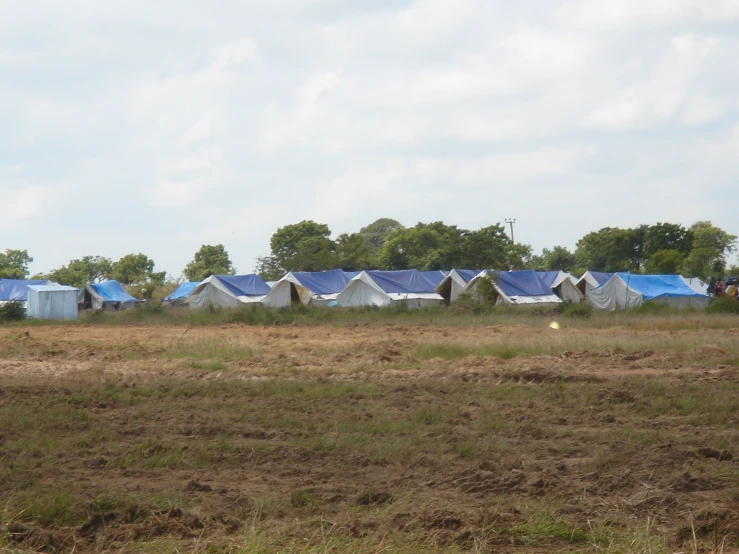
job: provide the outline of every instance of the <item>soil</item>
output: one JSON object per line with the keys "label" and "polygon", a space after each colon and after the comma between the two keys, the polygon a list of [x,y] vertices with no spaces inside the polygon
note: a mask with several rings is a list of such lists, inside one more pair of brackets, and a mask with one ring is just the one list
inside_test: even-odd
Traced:
{"label": "soil", "polygon": [[[545,330],[519,325],[498,328],[376,325],[346,327],[158,326],[59,326],[0,328],[0,414],[7,414],[0,432],[0,458],[10,468],[0,481],[0,496],[18,503],[31,491],[69,489],[74,504],[66,519],[9,513],[3,521],[6,544],[29,550],[90,552],[135,550],[226,551],[234,548],[295,551],[324,548],[335,551],[379,551],[389,544],[409,549],[509,552],[608,551],[609,543],[637,551],[732,551],[739,547],[739,368],[728,344],[739,337],[736,328],[717,331]],[[21,407],[34,411],[59,410],[83,411],[86,418],[58,426],[46,421],[61,444],[35,455],[23,441],[42,442],[33,425],[11,420]],[[525,344],[532,339],[552,345],[547,354],[518,355],[510,359],[473,353],[480,344]],[[181,356],[184,346],[220,344],[237,353],[207,367],[208,355]],[[423,345],[450,345],[469,349],[471,353],[427,358],[418,355]],[[272,383],[287,383],[307,388],[252,389]],[[411,427],[392,427],[392,421],[414,421]]]}

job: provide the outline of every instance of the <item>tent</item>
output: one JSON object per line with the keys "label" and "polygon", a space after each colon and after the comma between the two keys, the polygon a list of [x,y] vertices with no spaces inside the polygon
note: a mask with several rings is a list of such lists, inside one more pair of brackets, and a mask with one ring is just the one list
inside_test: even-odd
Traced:
{"label": "tent", "polygon": [[4,279],[0,279],[0,305],[9,302],[17,302],[24,303],[27,301],[29,286],[37,286],[55,284],[51,281],[47,280],[26,280]]}
{"label": "tent", "polygon": [[585,297],[587,297],[590,291],[606,283],[615,273],[611,272],[603,272],[587,271],[577,282],[577,287],[583,295]]}
{"label": "tent", "polygon": [[348,307],[367,306],[386,306],[401,302],[406,302],[408,307],[415,308],[442,304],[443,298],[435,292],[436,284],[422,273],[416,270],[382,271],[363,271],[353,278],[341,292],[336,296],[336,303],[340,306]]}
{"label": "tent", "polygon": [[348,272],[339,269],[330,271],[314,272],[290,272],[277,282],[263,300],[266,306],[278,308],[285,307],[298,303],[320,305],[326,305],[336,299],[336,297],[359,272]]}
{"label": "tent", "polygon": [[26,312],[27,318],[32,319],[59,320],[59,319],[70,320],[77,319],[78,315],[77,296],[79,290],[73,287],[52,284],[50,285],[28,285],[27,309]]}
{"label": "tent", "polygon": [[261,303],[270,290],[269,286],[256,274],[248,274],[244,275],[212,275],[197,285],[191,292],[186,301],[192,308],[203,308],[208,306],[221,307],[236,307],[243,304],[256,303]]}
{"label": "tent", "polygon": [[537,273],[542,280],[561,300],[579,304],[585,298],[576,285],[576,281],[573,276],[563,271],[541,271]]}
{"label": "tent", "polygon": [[486,270],[474,277],[463,289],[462,294],[468,294],[475,298],[479,298],[479,287],[482,279],[487,278],[492,282],[496,296],[495,304],[534,305],[553,305],[563,302],[542,280],[536,271],[532,270],[510,271],[494,271]]}
{"label": "tent", "polygon": [[709,299],[706,295],[693,290],[679,275],[645,275],[625,273],[618,273],[609,279],[606,283],[591,291],[588,297],[588,301],[595,309],[604,310],[614,310],[618,308],[628,308],[638,306],[647,301],[666,303],[673,306],[682,307],[691,306],[701,308],[707,306]]}
{"label": "tent", "polygon": [[707,295],[708,288],[708,284],[699,278],[695,277],[691,278],[682,277],[683,281],[690,287],[697,292],[702,294]]}
{"label": "tent", "polygon": [[452,269],[442,281],[436,286],[435,291],[442,296],[445,304],[449,304],[457,300],[462,291],[469,281],[479,274],[481,270]]}
{"label": "tent", "polygon": [[200,282],[183,282],[171,293],[166,297],[164,298],[162,302],[170,305],[183,304],[185,300]]}
{"label": "tent", "polygon": [[96,284],[88,284],[79,291],[77,300],[79,309],[129,309],[134,307],[139,300],[129,295],[118,281],[114,280],[100,282]]}

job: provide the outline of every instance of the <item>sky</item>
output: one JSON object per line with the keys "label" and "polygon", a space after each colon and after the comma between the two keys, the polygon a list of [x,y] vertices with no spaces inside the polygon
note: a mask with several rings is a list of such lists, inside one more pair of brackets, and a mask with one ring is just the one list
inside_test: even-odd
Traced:
{"label": "sky", "polygon": [[495,0],[129,0],[123,3],[86,0],[0,0],[0,248],[27,249],[35,259],[31,272],[45,272],[85,255],[121,256],[142,251],[176,278],[202,244],[224,244],[240,273],[252,272],[257,256],[269,254],[269,238],[277,228],[309,218],[329,225],[334,237],[387,216],[407,225],[441,220],[470,230],[516,218],[515,239],[539,250],[559,244],[572,248],[584,234],[605,226],[628,227],[644,223],[708,221],[739,235],[739,0]]}

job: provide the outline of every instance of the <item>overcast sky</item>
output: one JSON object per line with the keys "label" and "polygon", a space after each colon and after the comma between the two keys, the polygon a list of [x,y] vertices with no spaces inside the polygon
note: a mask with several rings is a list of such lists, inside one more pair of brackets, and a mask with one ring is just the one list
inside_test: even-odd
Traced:
{"label": "overcast sky", "polygon": [[516,217],[515,238],[537,249],[560,244],[573,248],[581,235],[604,226],[627,226],[665,221],[687,224],[706,219],[739,235],[739,0],[516,0],[208,0],[22,0],[0,0],[0,248],[25,248],[36,258],[31,271],[47,271],[89,253],[115,258],[140,251],[155,259],[157,268],[178,276],[200,245],[224,243],[239,271],[252,272],[256,256],[268,253],[270,236],[278,227],[308,218],[327,223],[335,234],[352,232],[380,217],[392,217],[407,225],[438,220],[472,229]]}

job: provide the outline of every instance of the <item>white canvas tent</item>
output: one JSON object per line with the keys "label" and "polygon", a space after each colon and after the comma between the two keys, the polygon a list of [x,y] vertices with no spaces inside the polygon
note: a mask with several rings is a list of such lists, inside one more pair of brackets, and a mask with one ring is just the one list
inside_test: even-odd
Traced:
{"label": "white canvas tent", "polygon": [[692,278],[681,277],[684,282],[692,289],[700,294],[707,295],[708,289],[708,284],[699,278],[696,277]]}
{"label": "white canvas tent", "polygon": [[401,271],[363,271],[353,278],[344,289],[337,295],[336,300],[337,305],[344,307],[375,306],[387,306],[403,302],[410,308],[440,305],[444,299],[434,291],[436,285],[416,270],[403,270]]}
{"label": "white canvas tent", "polygon": [[272,286],[270,292],[264,297],[264,304],[269,307],[276,308],[287,307],[297,303],[316,305],[327,305],[335,300],[338,295],[359,272],[348,272],[338,269],[329,271],[315,272],[290,272]]}
{"label": "white canvas tent", "polygon": [[592,290],[602,285],[610,279],[615,274],[613,273],[587,271],[577,282],[576,286],[583,295],[586,298]]}
{"label": "white canvas tent", "polygon": [[458,299],[468,282],[480,273],[480,270],[452,269],[448,274],[435,289],[435,292],[441,295],[445,304],[450,304]]}
{"label": "white canvas tent", "polygon": [[240,306],[244,304],[261,303],[270,290],[266,283],[256,274],[232,276],[234,275],[209,276],[194,288],[186,300],[191,308],[204,308],[209,306],[230,308]]}
{"label": "white canvas tent", "polygon": [[604,285],[592,290],[588,296],[588,301],[594,309],[611,311],[639,306],[645,302],[661,302],[677,307],[687,307],[704,308],[709,303],[709,298],[704,294],[697,292],[685,283],[681,276],[673,275],[644,275],[623,273],[613,275]]}
{"label": "white canvas tent", "polygon": [[544,271],[538,273],[540,277],[560,299],[566,302],[579,303],[583,301],[584,297],[583,293],[576,286],[577,280],[571,275],[563,271]]}
{"label": "white canvas tent", "polygon": [[495,304],[529,305],[550,306],[559,304],[563,301],[545,284],[535,271],[531,270],[513,271],[504,271],[498,272],[486,270],[474,277],[463,289],[462,294],[466,294],[479,299],[480,293],[479,287],[482,280],[488,278],[493,285],[496,293]]}

